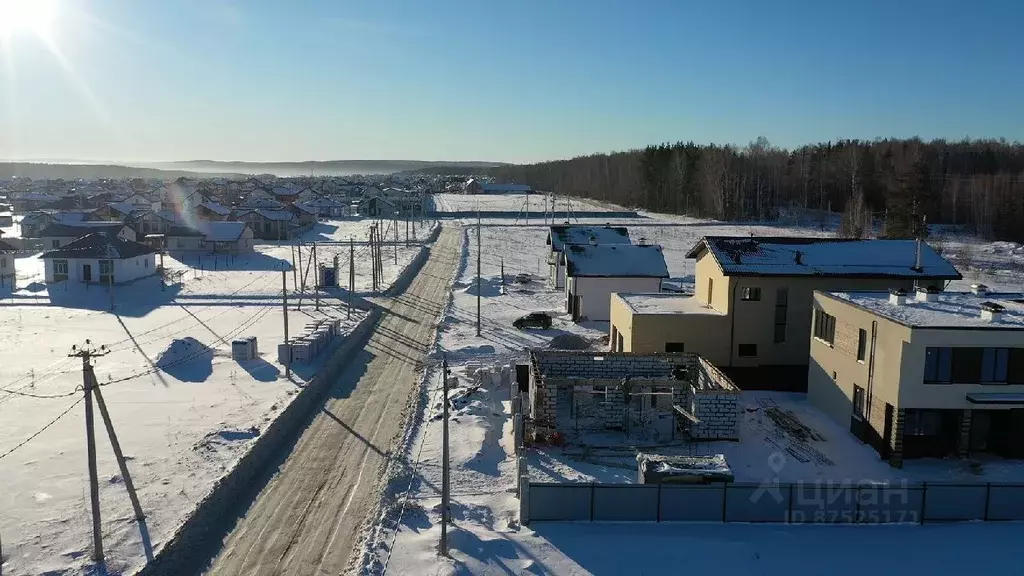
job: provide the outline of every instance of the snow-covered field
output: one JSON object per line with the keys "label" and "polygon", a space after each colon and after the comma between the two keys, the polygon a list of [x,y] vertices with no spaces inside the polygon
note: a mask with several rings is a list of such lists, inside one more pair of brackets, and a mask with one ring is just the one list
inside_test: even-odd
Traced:
{"label": "snow-covered field", "polygon": [[[5,328],[0,336],[0,532],[3,548],[3,574],[77,573],[90,565],[91,541],[81,360],[67,357],[73,345],[107,346],[109,353],[94,360],[95,370],[146,515],[145,526],[135,523],[127,494],[98,412],[96,435],[107,571],[124,574],[138,569],[173,533],[219,477],[224,476],[330,355],[324,352],[311,363],[295,366],[290,380],[277,360],[277,344],[283,341],[282,270],[291,260],[291,245],[268,244],[248,256],[209,258],[199,260],[165,258],[166,268],[182,271],[181,284],[162,287],[156,276],[108,291],[104,288],[43,284],[42,261],[36,257],[18,258],[18,290],[0,292],[0,316]],[[308,322],[322,318],[341,318],[343,332],[351,330],[366,314],[357,308],[348,319],[342,290],[323,291],[318,312],[309,291],[301,301],[292,291],[294,275],[288,271],[290,336],[302,335]],[[340,239],[366,228],[366,222],[348,221],[320,224],[305,237],[306,242]],[[393,282],[419,249],[404,246],[404,230],[395,265],[390,246],[385,249],[384,289]],[[232,339],[257,336],[260,358],[239,363],[231,358]],[[356,246],[357,300],[370,288],[368,248]],[[343,246],[318,245],[318,260],[323,262]],[[347,284],[348,248],[345,244],[340,281]],[[430,232],[425,227],[417,231],[421,238]]]}
{"label": "snow-covered field", "polygon": [[[921,569],[946,572],[1007,570],[1015,563],[1015,543],[1024,533],[1020,525],[877,526],[869,527],[676,524],[519,524],[507,385],[475,384],[466,372],[467,361],[494,366],[525,357],[525,347],[545,346],[556,336],[572,332],[600,347],[607,325],[574,325],[563,312],[563,295],[546,287],[546,225],[490,217],[481,228],[481,336],[476,336],[476,232],[467,218],[463,261],[435,350],[436,360],[443,351],[452,363],[451,418],[452,511],[451,558],[438,557],[441,471],[440,370],[428,369],[421,390],[422,413],[407,436],[404,464],[390,476],[379,533],[371,539],[364,569],[367,573],[502,574],[657,574],[695,571],[734,574],[855,574],[863,568],[841,560],[853,546],[878,551],[872,570],[886,574]],[[954,463],[939,461],[908,462],[903,470],[894,470],[797,394],[759,392],[742,394],[741,442],[700,444],[700,450],[725,454],[739,480],[759,481],[769,477],[783,482],[821,478],[840,480],[936,480],[1003,481],[1024,479],[1024,465],[984,463],[982,477]],[[674,284],[692,290],[694,263],[684,256],[703,235],[830,236],[834,230],[813,223],[810,227],[700,221],[685,217],[643,213],[641,218],[614,222],[629,227],[631,237],[662,245]],[[1024,290],[1024,250],[1020,246],[958,238],[936,240],[956,264],[973,263],[953,290],[980,280],[999,290]],[[530,451],[530,473],[535,479],[634,482],[636,462],[631,455],[600,464],[582,462],[551,449]],[[769,406],[793,411],[804,424],[820,433],[826,440],[795,447],[800,459],[785,450],[794,443],[765,416]],[[479,198],[482,210],[520,210],[525,200],[520,197],[440,195],[438,207],[450,211],[475,210]],[[557,311],[552,330],[518,331],[510,325],[515,318],[531,311]],[[968,558],[950,548],[966,541],[984,549]],[[510,283],[519,272],[534,275],[529,284]],[[776,451],[788,456],[782,467],[768,460]],[[502,294],[500,270],[504,263],[506,286]]]}

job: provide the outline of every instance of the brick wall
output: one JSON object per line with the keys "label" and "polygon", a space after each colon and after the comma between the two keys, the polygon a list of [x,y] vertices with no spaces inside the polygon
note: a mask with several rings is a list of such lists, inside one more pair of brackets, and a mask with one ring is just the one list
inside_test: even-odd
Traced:
{"label": "brick wall", "polygon": [[702,440],[737,440],[739,436],[738,431],[738,421],[739,409],[737,393],[728,391],[713,391],[693,390],[691,402],[691,411],[700,422],[689,430],[691,438]]}

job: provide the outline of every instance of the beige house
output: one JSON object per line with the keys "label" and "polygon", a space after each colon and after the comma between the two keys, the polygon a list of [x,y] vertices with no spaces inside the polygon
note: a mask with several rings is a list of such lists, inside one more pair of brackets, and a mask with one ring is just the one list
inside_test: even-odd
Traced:
{"label": "beige house", "polygon": [[802,374],[808,360],[807,342],[811,324],[811,306],[814,290],[887,290],[891,288],[912,289],[916,284],[942,290],[948,280],[962,278],[953,266],[923,242],[909,240],[767,237],[704,237],[686,256],[695,260],[695,294],[611,299],[610,344],[614,350],[630,352],[664,352],[670,349],[697,353],[720,367],[790,367]]}
{"label": "beige house", "polygon": [[982,285],[972,293],[932,293],[922,290],[909,296],[899,292],[816,292],[814,298],[814,324],[810,342],[811,361],[808,378],[808,399],[820,409],[873,447],[894,466],[901,466],[904,458],[959,456],[988,453],[1003,457],[1024,458],[1024,295],[987,293]]}

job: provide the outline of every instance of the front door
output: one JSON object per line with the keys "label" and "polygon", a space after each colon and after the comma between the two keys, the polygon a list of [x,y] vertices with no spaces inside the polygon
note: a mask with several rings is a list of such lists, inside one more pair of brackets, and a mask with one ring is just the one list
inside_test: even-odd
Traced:
{"label": "front door", "polygon": [[85,264],[83,267],[83,282],[92,282],[91,265]]}
{"label": "front door", "polygon": [[890,454],[892,443],[892,438],[894,419],[894,407],[890,404],[886,402],[885,411],[884,430],[882,440],[882,445],[879,450],[880,453],[883,458],[888,458]]}

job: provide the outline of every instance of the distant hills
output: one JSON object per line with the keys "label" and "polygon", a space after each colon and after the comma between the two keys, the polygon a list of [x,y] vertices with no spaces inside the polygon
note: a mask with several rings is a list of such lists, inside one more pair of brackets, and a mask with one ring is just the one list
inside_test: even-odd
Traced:
{"label": "distant hills", "polygon": [[289,162],[253,162],[196,160],[191,161],[146,163],[98,164],[63,162],[0,162],[0,180],[15,177],[27,177],[35,179],[58,179],[137,178],[172,179],[180,177],[216,177],[243,178],[248,175],[271,174],[284,177],[293,176],[346,176],[356,174],[385,174],[399,172],[438,172],[463,173],[504,166],[504,163],[479,161],[449,162],[404,160],[352,160]]}

